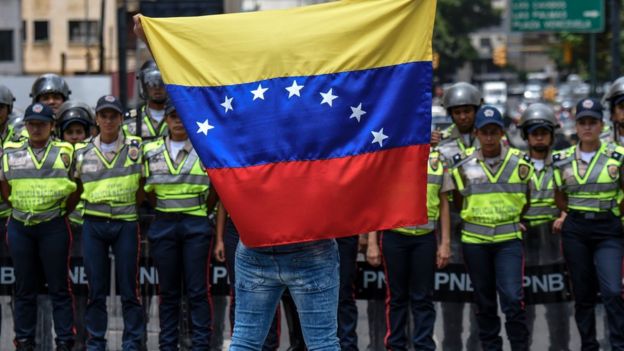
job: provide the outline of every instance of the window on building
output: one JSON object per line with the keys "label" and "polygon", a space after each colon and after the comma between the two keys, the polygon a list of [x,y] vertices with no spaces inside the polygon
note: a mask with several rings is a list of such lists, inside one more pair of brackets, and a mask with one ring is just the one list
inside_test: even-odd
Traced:
{"label": "window on building", "polygon": [[34,21],[34,41],[37,42],[45,42],[49,40],[49,22],[47,21]]}
{"label": "window on building", "polygon": [[480,38],[480,47],[483,48],[490,48],[491,46],[491,41],[489,37],[484,37]]}
{"label": "window on building", "polygon": [[71,20],[68,22],[69,34],[69,42],[76,44],[96,44],[98,40],[98,21],[92,20]]}
{"label": "window on building", "polygon": [[27,22],[23,20],[21,24],[21,36],[22,42],[26,42],[27,40]]}
{"label": "window on building", "polygon": [[14,61],[14,56],[13,37],[14,33],[13,30],[0,30],[0,62]]}

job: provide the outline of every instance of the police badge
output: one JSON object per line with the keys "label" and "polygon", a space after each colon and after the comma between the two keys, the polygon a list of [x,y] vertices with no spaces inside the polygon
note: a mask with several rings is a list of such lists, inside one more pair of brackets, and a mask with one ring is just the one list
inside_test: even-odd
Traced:
{"label": "police badge", "polygon": [[430,160],[430,165],[432,169],[432,170],[436,171],[438,169],[439,163],[439,158],[437,157],[431,157]]}
{"label": "police badge", "polygon": [[70,164],[70,157],[69,155],[65,153],[61,153],[61,155],[60,156],[65,168],[68,168]]}
{"label": "police badge", "polygon": [[519,166],[518,171],[518,175],[521,180],[522,180],[526,179],[529,173],[529,167],[526,165],[523,164]]}
{"label": "police badge", "polygon": [[612,179],[616,179],[617,178],[619,169],[617,165],[609,165],[607,168],[607,170],[609,175]]}
{"label": "police badge", "polygon": [[128,157],[133,161],[137,161],[139,154],[139,144],[136,140],[132,140],[128,148]]}

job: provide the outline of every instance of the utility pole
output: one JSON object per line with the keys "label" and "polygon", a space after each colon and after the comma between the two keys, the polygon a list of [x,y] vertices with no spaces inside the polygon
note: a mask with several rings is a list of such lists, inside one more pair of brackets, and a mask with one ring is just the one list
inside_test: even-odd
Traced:
{"label": "utility pole", "polygon": [[124,108],[127,108],[128,97],[127,76],[127,25],[126,21],[127,15],[127,0],[123,0],[117,10],[118,45],[118,70],[119,92],[119,98]]}
{"label": "utility pole", "polygon": [[619,19],[621,7],[620,0],[611,0],[611,9],[610,14],[612,38],[611,39],[611,54],[612,64],[611,77],[612,81],[616,79],[620,76],[620,62],[621,58],[620,51],[620,21]]}

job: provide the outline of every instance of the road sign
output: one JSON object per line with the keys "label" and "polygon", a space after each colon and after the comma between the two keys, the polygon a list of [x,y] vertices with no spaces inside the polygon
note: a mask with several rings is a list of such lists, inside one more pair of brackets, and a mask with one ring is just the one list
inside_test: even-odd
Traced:
{"label": "road sign", "polygon": [[525,32],[529,31],[538,32],[600,32],[604,31],[605,16],[604,4],[604,0],[511,0],[511,30]]}

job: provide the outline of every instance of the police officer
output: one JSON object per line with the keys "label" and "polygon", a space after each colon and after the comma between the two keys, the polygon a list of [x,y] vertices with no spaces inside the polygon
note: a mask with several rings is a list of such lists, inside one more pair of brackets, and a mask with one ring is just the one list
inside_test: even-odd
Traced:
{"label": "police officer", "polygon": [[[146,140],[152,139],[167,134],[167,125],[164,121],[165,109],[165,104],[167,100],[167,96],[164,83],[162,79],[160,71],[153,60],[149,60],[142,65],[138,76],[139,83],[139,94],[142,99],[145,100],[145,104],[136,109],[132,109],[127,113],[123,128],[126,134],[137,135]],[[137,130],[141,130],[140,134]]]}
{"label": "police officer", "polygon": [[583,99],[576,104],[576,129],[579,140],[578,144],[553,155],[554,177],[556,185],[555,198],[559,208],[568,213],[562,227],[562,241],[563,253],[568,266],[575,302],[575,319],[581,338],[581,350],[598,350],[599,345],[596,339],[595,317],[594,313],[598,290],[607,313],[611,346],[612,350],[624,350],[624,299],[622,295],[622,262],[624,255],[622,236],[621,210],[622,202],[622,182],[621,177],[624,148],[611,143],[600,142],[600,134],[604,126],[603,117],[603,107],[597,99]]}
{"label": "police officer", "polygon": [[[443,96],[443,104],[454,123],[442,132],[432,131],[432,145],[439,143],[438,148],[439,152],[446,160],[450,160],[453,156],[479,143],[473,133],[476,113],[482,103],[481,92],[474,86],[465,82],[458,82],[447,89]],[[462,338],[464,303],[445,302],[441,304],[443,320],[444,337],[442,345],[442,349],[462,350],[463,345]],[[461,221],[459,212],[456,206],[451,206],[451,248],[452,254],[450,263],[463,264],[460,241],[461,231],[460,225]],[[474,307],[470,303],[469,321],[470,330],[466,346],[466,350],[473,351],[478,349],[477,324],[472,311]]]}
{"label": "police officer", "polygon": [[3,143],[8,140],[13,140],[14,134],[14,129],[13,125],[10,120],[13,112],[13,107],[15,98],[10,89],[4,85],[0,85],[0,143],[4,144]]}
{"label": "police officer", "polygon": [[[524,234],[524,240],[526,256],[526,263],[533,266],[560,263],[564,260],[560,250],[561,244],[560,237],[552,233],[559,233],[566,214],[557,209],[554,198],[554,187],[551,148],[555,140],[555,130],[559,127],[553,111],[549,106],[541,103],[534,103],[523,112],[519,125],[523,139],[527,140],[530,158],[535,170],[529,183],[531,198],[529,207],[523,218],[527,230]],[[570,304],[565,302],[544,305],[550,343],[549,350],[568,350],[570,337],[569,322],[571,315]],[[528,325],[531,330],[535,317],[535,305],[530,305],[527,309]]]}
{"label": "police officer", "polygon": [[65,80],[61,77],[52,73],[47,73],[38,77],[32,85],[30,96],[33,103],[38,102],[50,106],[53,110],[55,114],[57,114],[61,105],[69,99],[71,92]]}
{"label": "police officer", "polygon": [[[68,100],[71,92],[65,80],[61,77],[52,73],[47,73],[38,77],[32,85],[30,95],[33,103],[38,102],[51,107],[55,114],[56,119],[59,115],[59,109],[63,102]],[[44,294],[38,297],[39,310],[39,314],[37,322],[37,330],[38,342],[43,348],[47,348],[51,343],[52,338],[51,329],[51,302]],[[15,124],[15,131],[22,130],[16,138],[28,138],[27,130],[22,128],[19,124]]]}
{"label": "police officer", "polygon": [[[603,132],[601,135],[601,140],[604,142],[614,142],[619,145],[624,145],[624,77],[620,77],[609,88],[604,98],[608,104],[610,112],[610,117],[613,124],[612,128],[613,130],[603,127]],[[604,132],[606,128],[607,133]]]}
{"label": "police officer", "polygon": [[[435,350],[436,346],[433,337],[435,318],[435,310],[433,302],[434,276],[436,266],[441,269],[447,264],[450,257],[450,218],[447,192],[453,188],[452,182],[437,151],[432,150],[429,157],[427,179],[427,199],[428,223],[420,226],[398,228],[383,232],[381,237],[386,282],[388,286],[386,300],[387,311],[386,322],[389,328],[386,338],[386,349],[391,350],[408,350],[410,343],[405,335],[409,317],[409,308],[411,304],[413,324],[412,343],[414,350]],[[368,237],[367,260],[373,266],[379,265],[380,255],[376,232],[371,232]],[[436,230],[440,233],[440,246],[436,235]]]}
{"label": "police officer", "polygon": [[96,106],[96,120],[100,133],[89,143],[76,146],[76,155],[75,176],[82,190],[80,199],[84,202],[83,215],[83,243],[84,263],[89,286],[89,299],[86,314],[86,326],[89,336],[87,343],[87,350],[105,350],[107,322],[106,300],[109,290],[109,247],[115,257],[115,271],[122,304],[124,327],[121,346],[125,350],[139,350],[144,334],[144,314],[137,292],[137,281],[139,245],[137,215],[137,203],[142,195],[142,155],[140,147],[140,138],[125,135],[121,130],[123,111],[120,101],[115,96],[107,95],[99,99]]}
{"label": "police officer", "polygon": [[469,149],[454,156],[452,173],[456,188],[454,199],[461,205],[462,231],[462,244],[465,263],[474,288],[474,299],[477,310],[476,316],[479,329],[479,336],[483,350],[502,350],[502,339],[499,335],[501,324],[498,314],[497,293],[500,297],[502,311],[506,317],[505,326],[512,350],[528,350],[529,333],[527,327],[523,299],[523,256],[522,237],[520,221],[521,215],[529,201],[528,192],[528,183],[532,176],[533,168],[528,159],[519,150],[507,147],[501,141],[504,134],[502,116],[495,107],[486,105],[480,108],[476,115],[475,134],[479,141],[479,147]]}
{"label": "police officer", "polygon": [[54,125],[54,112],[47,106],[36,102],[26,109],[24,120],[30,136],[28,140],[6,143],[2,163],[2,192],[5,200],[10,202],[13,209],[8,225],[7,238],[9,249],[13,261],[16,282],[14,319],[15,343],[17,350],[34,350],[37,313],[38,272],[42,270],[52,301],[57,350],[71,350],[74,342],[72,297],[70,292],[68,272],[68,261],[71,237],[65,216],[67,199],[76,189],[76,183],[70,179],[70,170],[73,150],[70,144],[50,139]]}
{"label": "police officer", "polygon": [[94,111],[88,104],[78,101],[65,101],[59,109],[58,125],[59,123],[59,135],[61,139],[74,145],[80,142],[89,141],[91,134],[92,127],[94,126]]}
{"label": "police officer", "polygon": [[[73,100],[70,100],[63,103],[59,109],[59,116],[57,120],[58,127],[57,131],[62,140],[75,146],[84,142],[89,138],[91,129],[94,124],[94,112],[92,108],[85,103]],[[75,311],[75,323],[76,327],[75,348],[82,351],[85,347],[87,338],[87,334],[85,324],[85,315],[87,303],[87,297],[83,294],[76,294],[74,297]],[[82,202],[78,202],[75,209],[68,216],[73,236],[72,245],[71,256],[81,258],[84,256],[82,250]]]}
{"label": "police officer", "polygon": [[191,143],[173,104],[169,103],[166,108],[165,121],[169,130],[169,136],[148,142],[144,146],[145,170],[146,176],[145,191],[155,204],[156,216],[150,227],[147,235],[151,245],[151,253],[158,270],[160,289],[159,313],[160,319],[160,329],[159,342],[161,350],[178,350],[178,329],[182,282],[184,282],[185,294],[188,299],[191,316],[192,350],[209,350],[211,335],[211,311],[209,297],[208,269],[213,232],[208,220],[208,209],[207,204],[210,185],[209,179],[199,158]]}

